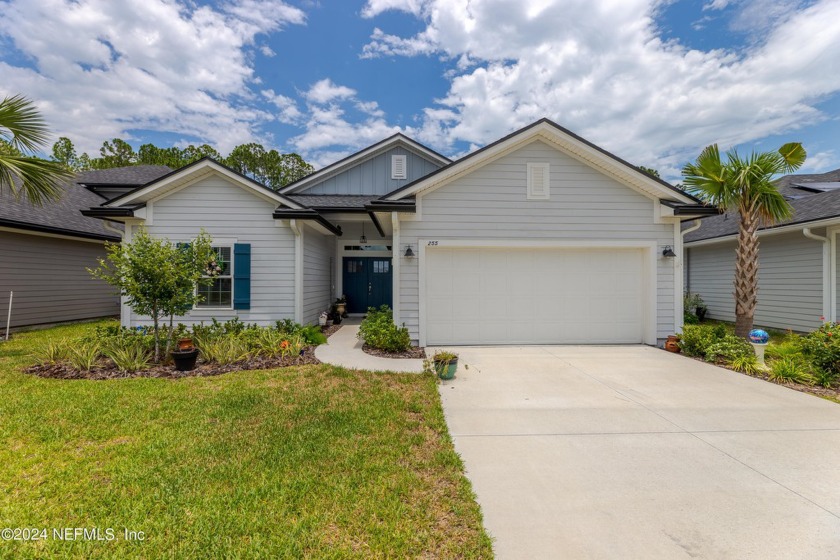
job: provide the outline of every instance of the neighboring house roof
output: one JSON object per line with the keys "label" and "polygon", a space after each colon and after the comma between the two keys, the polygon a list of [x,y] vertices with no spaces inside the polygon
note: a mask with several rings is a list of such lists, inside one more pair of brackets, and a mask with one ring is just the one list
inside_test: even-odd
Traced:
{"label": "neighboring house roof", "polygon": [[106,229],[104,221],[82,216],[78,210],[103,203],[102,198],[73,181],[68,181],[60,185],[62,196],[56,201],[45,201],[42,207],[31,203],[23,196],[18,200],[7,190],[0,191],[0,226],[17,229],[92,239],[119,241],[120,237],[114,231]]}
{"label": "neighboring house roof", "polygon": [[173,171],[170,167],[162,165],[135,165],[106,169],[85,171],[78,174],[75,182],[85,185],[139,186],[148,183],[165,175]]}
{"label": "neighboring house roof", "polygon": [[[840,217],[840,169],[821,174],[789,175],[777,179],[774,183],[788,200],[793,209],[793,216],[789,219],[761,229],[772,229],[797,224]],[[738,233],[739,219],[737,212],[728,212],[703,219],[700,228],[687,234],[684,239],[686,243],[734,235]],[[815,191],[806,187],[810,183],[818,184],[825,183],[836,183],[839,190]],[[692,226],[684,224],[684,228]]]}
{"label": "neighboring house roof", "polygon": [[340,210],[344,209],[355,210],[364,210],[365,206],[373,201],[378,199],[379,195],[307,195],[289,194],[288,197],[304,206],[318,210]]}
{"label": "neighboring house roof", "polygon": [[401,133],[397,133],[381,141],[329,165],[280,189],[281,193],[288,194],[302,191],[311,186],[330,177],[334,176],[356,165],[390,149],[397,146],[403,146],[423,156],[427,159],[443,165],[449,164],[451,160],[407,136]]}
{"label": "neighboring house roof", "polygon": [[645,172],[613,154],[588,141],[548,119],[543,118],[500,139],[413,182],[382,197],[381,200],[396,201],[442,184],[534,139],[544,140],[560,148],[597,169],[627,185],[651,196],[679,202],[691,206],[698,206],[704,211],[709,208],[698,199],[659,178]]}

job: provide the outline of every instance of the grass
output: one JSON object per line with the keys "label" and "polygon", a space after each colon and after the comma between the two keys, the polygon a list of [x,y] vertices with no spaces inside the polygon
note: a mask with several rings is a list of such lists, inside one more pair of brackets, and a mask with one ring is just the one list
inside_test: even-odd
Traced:
{"label": "grass", "polygon": [[[110,542],[41,540],[36,542],[0,542],[1,558],[196,558],[209,557],[250,558],[486,558],[492,556],[490,540],[482,528],[480,512],[446,429],[435,381],[429,376],[355,372],[324,365],[240,372],[215,377],[172,380],[139,378],[102,381],[42,379],[19,372],[49,340],[74,337],[95,327],[92,323],[19,334],[0,348],[0,527],[83,528],[114,528],[116,538]],[[124,539],[123,529],[144,532],[144,542]]]}

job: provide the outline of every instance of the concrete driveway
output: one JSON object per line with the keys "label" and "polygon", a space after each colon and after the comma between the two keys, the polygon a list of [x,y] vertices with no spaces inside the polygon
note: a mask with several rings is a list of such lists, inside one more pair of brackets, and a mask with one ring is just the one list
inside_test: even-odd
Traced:
{"label": "concrete driveway", "polygon": [[630,558],[840,559],[840,405],[815,397],[646,346],[620,347],[555,347],[457,348],[461,358],[456,379],[440,386],[447,422],[477,496],[498,558]]}

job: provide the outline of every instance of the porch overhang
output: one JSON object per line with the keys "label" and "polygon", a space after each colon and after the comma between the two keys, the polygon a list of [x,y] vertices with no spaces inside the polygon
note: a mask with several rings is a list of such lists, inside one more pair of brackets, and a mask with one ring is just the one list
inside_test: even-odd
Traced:
{"label": "porch overhang", "polygon": [[674,216],[682,216],[703,217],[716,215],[720,214],[720,210],[717,206],[702,204],[687,204],[669,200],[659,200],[662,205],[672,209]]}
{"label": "porch overhang", "polygon": [[330,232],[337,236],[341,236],[342,232],[341,227],[330,222],[315,210],[309,209],[288,209],[278,208],[273,213],[272,217],[275,219],[311,220],[316,222]]}

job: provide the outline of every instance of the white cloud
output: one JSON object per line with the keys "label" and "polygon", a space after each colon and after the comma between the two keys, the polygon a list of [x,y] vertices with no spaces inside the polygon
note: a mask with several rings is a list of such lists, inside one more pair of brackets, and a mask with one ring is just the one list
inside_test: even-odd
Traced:
{"label": "white cloud", "polygon": [[829,169],[836,169],[840,164],[840,160],[835,150],[827,150],[811,154],[809,153],[805,163],[799,172],[802,173],[819,173]]}
{"label": "white cloud", "polygon": [[105,139],[116,136],[126,137],[131,129],[148,129],[200,137],[224,151],[239,143],[256,139],[258,126],[273,117],[250,102],[256,98],[249,85],[258,82],[249,56],[256,36],[276,31],[286,25],[304,23],[305,13],[278,0],[249,0],[227,1],[218,8],[168,0],[144,0],[140,2],[115,2],[108,0],[10,0],[0,12],[0,32],[35,65],[35,69],[0,61],[0,94],[22,93],[36,100],[55,132],[73,138],[80,149],[93,150]]}
{"label": "white cloud", "polygon": [[368,0],[362,11],[362,16],[366,18],[371,18],[389,10],[394,10],[403,11],[417,16],[421,14],[424,6],[427,3],[423,0]]}
{"label": "white cloud", "polygon": [[357,92],[349,87],[336,85],[328,78],[319,81],[312,85],[308,91],[304,94],[307,100],[314,103],[325,104],[335,100],[346,99],[354,96]]}
{"label": "white cloud", "polygon": [[[396,37],[378,29],[361,55],[437,53],[453,62],[448,93],[425,113],[418,135],[442,151],[464,141],[480,146],[545,115],[636,164],[655,167],[674,178],[683,162],[694,158],[701,147],[714,142],[729,146],[803,127],[825,118],[814,104],[840,90],[840,1],[824,0],[790,13],[766,30],[762,41],[739,52],[694,50],[659,38],[654,16],[662,3],[656,0],[569,0],[564,2],[479,0],[369,1],[365,12],[374,15],[391,8],[420,14],[427,27],[413,37]],[[716,1],[710,5],[720,10],[726,2]],[[768,8],[779,3],[762,0]],[[423,48],[409,48],[415,42]]]}
{"label": "white cloud", "polygon": [[271,89],[261,91],[262,96],[272,103],[280,110],[276,116],[279,121],[286,124],[299,124],[304,116],[298,107],[296,102],[292,98],[276,93]]}

